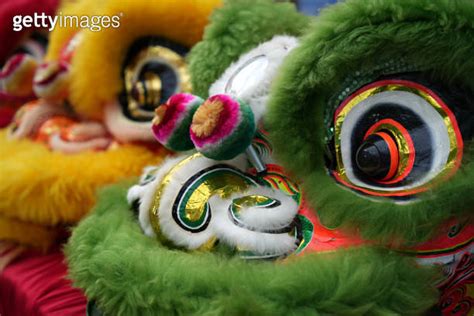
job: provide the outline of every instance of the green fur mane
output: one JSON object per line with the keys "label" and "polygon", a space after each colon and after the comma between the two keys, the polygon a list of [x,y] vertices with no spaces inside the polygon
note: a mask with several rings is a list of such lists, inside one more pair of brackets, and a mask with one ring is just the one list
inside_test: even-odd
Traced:
{"label": "green fur mane", "polygon": [[[439,271],[417,266],[414,259],[386,250],[368,246],[335,252],[295,256],[279,262],[248,261],[218,253],[191,252],[168,248],[157,240],[144,235],[125,198],[129,183],[110,187],[101,192],[95,211],[80,223],[73,233],[66,250],[70,273],[75,285],[83,289],[90,300],[94,300],[105,315],[334,315],[420,315],[437,302],[438,294],[434,284]],[[284,69],[273,99],[272,127],[279,153],[298,176],[305,179],[306,191],[312,203],[316,203],[315,193],[323,193],[322,206],[339,204],[344,207],[351,198],[361,205],[361,214],[335,206],[336,212],[323,211],[322,218],[331,224],[354,219],[358,225],[363,219],[365,200],[355,198],[352,194],[337,188],[324,172],[321,153],[322,123],[317,115],[324,108],[324,98],[331,94],[332,87],[338,84],[348,66],[344,61],[363,59],[365,47],[351,47],[358,39],[351,37],[343,41],[346,46],[342,51],[334,37],[342,41],[356,25],[349,20],[356,15],[360,25],[368,24],[364,14],[365,0],[351,6],[336,9],[342,16],[336,19],[330,13],[306,39],[309,43],[292,56],[293,60]],[[233,0],[213,15],[211,24],[205,31],[204,40],[193,49],[190,55],[190,65],[195,94],[205,97],[210,86],[232,62],[244,53],[277,34],[300,35],[309,22],[289,4],[275,4],[270,1]],[[399,233],[402,214],[396,210],[385,222],[386,228],[369,216],[367,225],[375,225],[373,231],[385,236],[387,229]],[[410,237],[419,235],[418,225],[411,224],[406,227],[414,230]],[[428,222],[428,218],[415,218],[417,224]],[[344,213],[353,214],[349,217],[343,217]],[[376,21],[375,13],[370,15]]]}
{"label": "green fur mane", "polygon": [[461,86],[467,90],[474,91],[474,2],[466,0],[348,0],[324,11],[302,43],[288,58],[274,87],[269,107],[268,123],[277,156],[290,171],[303,182],[303,188],[310,205],[314,207],[323,223],[330,227],[342,227],[362,233],[363,237],[384,242],[401,241],[405,243],[416,243],[427,239],[437,230],[440,224],[452,217],[468,220],[472,220],[474,211],[474,198],[473,189],[474,173],[473,150],[466,143],[462,168],[453,179],[421,195],[420,201],[405,205],[397,205],[389,201],[374,202],[339,186],[327,173],[323,159],[325,147],[324,110],[333,94],[341,90],[344,80],[358,71],[374,68],[380,60],[399,60],[403,58],[407,63],[420,66],[436,80],[443,83]]}
{"label": "green fur mane", "polygon": [[384,250],[370,249],[349,250],[344,252],[302,256],[288,259],[284,262],[251,262],[216,254],[183,251],[168,249],[157,241],[143,234],[125,199],[128,185],[117,185],[103,190],[95,211],[75,229],[66,250],[70,275],[75,285],[83,289],[88,298],[95,301],[105,315],[327,315],[336,313],[342,315],[418,315],[436,303],[437,292],[433,286],[434,276],[431,270],[418,268],[411,259]]}
{"label": "green fur mane", "polygon": [[189,56],[190,71],[192,75],[192,82],[194,94],[207,98],[209,88],[222,74],[227,68],[243,54],[260,44],[271,39],[274,35],[287,35],[300,36],[307,27],[310,19],[296,11],[295,5],[288,3],[275,3],[269,0],[227,0],[223,8],[214,12],[211,18],[212,23],[206,27],[202,41],[194,46]]}

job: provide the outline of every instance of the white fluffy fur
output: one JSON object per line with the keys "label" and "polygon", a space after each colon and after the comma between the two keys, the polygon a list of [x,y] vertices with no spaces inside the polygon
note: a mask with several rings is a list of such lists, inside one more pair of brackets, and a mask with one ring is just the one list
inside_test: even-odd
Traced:
{"label": "white fluffy fur", "polygon": [[[239,246],[259,254],[279,254],[286,253],[294,249],[295,245],[294,238],[287,234],[273,234],[255,231],[240,227],[233,223],[228,213],[228,208],[234,198],[249,195],[264,195],[280,201],[282,205],[273,209],[251,208],[242,209],[241,220],[250,228],[256,230],[269,230],[283,227],[291,223],[297,211],[297,206],[293,199],[280,192],[269,188],[251,187],[248,191],[234,195],[228,199],[221,199],[216,196],[209,200],[212,214],[211,221],[207,229],[199,233],[191,233],[182,229],[173,219],[171,210],[177,195],[183,184],[196,173],[218,163],[207,158],[200,156],[189,161],[184,165],[176,167],[186,156],[168,158],[157,170],[151,169],[145,170],[145,174],[153,171],[156,179],[145,185],[135,185],[128,191],[128,200],[131,204],[135,199],[140,199],[139,214],[139,222],[145,234],[152,237],[156,235],[150,223],[150,211],[158,187],[173,168],[171,181],[164,186],[161,197],[158,213],[161,233],[176,245],[192,249],[197,249],[213,237],[218,237],[221,241],[233,246]],[[244,154],[233,160],[224,163],[245,171],[246,162]]]}
{"label": "white fluffy fur", "polygon": [[290,224],[297,214],[298,210],[298,205],[294,199],[280,191],[265,187],[256,187],[251,189],[243,194],[234,195],[231,200],[235,198],[247,195],[257,195],[269,197],[279,201],[282,205],[272,208],[250,207],[241,209],[240,220],[252,229],[263,229],[267,230],[272,229],[278,229],[286,227]]}
{"label": "white fluffy fur", "polygon": [[[214,235],[210,225],[205,231],[198,233],[193,233],[183,230],[173,219],[171,210],[179,191],[184,183],[195,174],[204,169],[219,163],[215,161],[201,156],[199,156],[179,168],[174,170],[172,174],[172,180],[163,188],[159,210],[159,221],[162,234],[170,239],[177,245],[193,249],[200,247]],[[235,159],[226,163],[239,169],[244,170],[246,162],[243,156],[240,156]]]}
{"label": "white fluffy fur", "polygon": [[159,167],[146,167],[140,182],[142,182],[145,175],[151,172],[154,174],[155,178],[154,180],[144,185],[140,183],[130,188],[127,195],[127,199],[130,204],[137,199],[140,201],[139,212],[139,221],[142,229],[147,236],[154,237],[156,236],[150,222],[150,210],[152,206],[156,191],[162,180],[172,167],[185,158],[185,156],[167,158]]}
{"label": "white fluffy fur", "polygon": [[[244,153],[232,160],[224,162],[217,162],[201,156],[191,160],[184,165],[177,167],[178,163],[190,156],[182,156],[168,159],[154,171],[156,178],[151,182],[145,185],[137,185],[131,188],[128,194],[129,203],[140,198],[139,217],[140,224],[145,234],[149,236],[156,236],[150,223],[150,212],[157,189],[166,175],[175,167],[173,171],[171,181],[166,183],[162,192],[158,214],[161,233],[176,245],[192,249],[198,248],[211,238],[216,237],[222,242],[232,246],[238,246],[261,255],[276,255],[288,253],[296,248],[295,238],[286,233],[266,233],[265,231],[281,228],[290,224],[298,210],[297,203],[290,197],[281,192],[263,187],[251,187],[245,192],[235,195],[228,199],[223,199],[218,196],[211,197],[209,201],[212,214],[211,221],[207,229],[199,233],[193,233],[183,230],[175,221],[172,216],[172,207],[179,191],[187,180],[195,174],[203,169],[219,163],[225,163],[245,172],[247,165],[247,159]],[[255,56],[266,55],[268,63],[260,80],[239,93],[238,97],[249,103],[258,122],[265,113],[270,86],[276,75],[278,68],[291,50],[297,46],[298,42],[296,38],[285,36],[276,36],[272,39],[260,45],[242,56],[226,70],[222,76],[210,88],[210,95],[225,93],[226,85],[235,72]],[[250,207],[241,210],[240,219],[247,228],[238,226],[232,221],[228,209],[235,197],[249,195],[263,195],[280,201],[283,205],[270,209]],[[126,129],[123,116],[117,104],[110,105],[106,111],[106,124],[116,137]],[[142,133],[140,128],[136,134]]]}
{"label": "white fluffy fur", "polygon": [[[229,206],[232,202],[232,199],[222,199],[217,196],[213,196],[209,201],[213,214],[213,219],[210,227],[220,241],[232,246],[242,248],[256,253],[260,255],[273,254],[285,254],[290,252],[296,248],[296,243],[295,238],[286,233],[268,233],[257,231],[253,231],[246,228],[235,225],[230,219],[228,211]],[[264,216],[269,215],[268,211],[266,214],[261,214],[259,223],[262,228],[274,228],[271,222],[267,227],[261,222],[265,221]],[[252,187],[241,196],[256,194]]]}
{"label": "white fluffy fur", "polygon": [[210,88],[209,95],[221,94],[225,92],[226,85],[230,79],[239,68],[251,59],[257,56],[264,55],[268,58],[268,65],[265,69],[265,75],[260,78],[262,79],[253,86],[248,88],[237,95],[241,99],[247,102],[251,107],[257,122],[260,120],[266,110],[267,102],[270,88],[273,81],[281,64],[290,51],[295,48],[298,44],[297,38],[288,36],[283,36],[279,35],[274,37],[270,40],[261,44],[247,53],[243,55],[235,62],[230,65],[223,74]]}

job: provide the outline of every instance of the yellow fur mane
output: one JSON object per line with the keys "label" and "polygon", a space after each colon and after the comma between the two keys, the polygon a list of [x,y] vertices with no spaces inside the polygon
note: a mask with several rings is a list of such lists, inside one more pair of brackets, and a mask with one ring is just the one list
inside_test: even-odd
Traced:
{"label": "yellow fur mane", "polygon": [[99,32],[85,31],[83,42],[77,50],[73,60],[71,98],[72,104],[78,113],[92,119],[101,119],[103,103],[113,101],[121,90],[122,84],[120,74],[123,61],[130,46],[137,38],[154,35],[166,38],[188,47],[192,46],[201,39],[204,28],[213,9],[220,4],[221,0],[162,0],[158,1],[140,0],[122,0],[106,3],[100,11],[101,15],[113,16],[120,15],[120,27],[104,29]]}
{"label": "yellow fur mane", "polygon": [[[45,58],[46,61],[57,60],[61,52],[65,45],[80,28],[72,27],[57,27],[50,33],[49,37],[48,50]],[[64,15],[81,16],[90,16],[94,15],[94,12],[98,10],[100,2],[95,0],[81,0],[76,2],[72,1],[63,1],[60,7],[57,12]]]}
{"label": "yellow fur mane", "polygon": [[[95,203],[97,189],[105,185],[114,183],[131,176],[138,176],[144,166],[159,163],[165,154],[164,149],[158,152],[152,151],[143,146],[133,145],[125,145],[102,152],[86,152],[73,155],[51,152],[43,145],[28,140],[12,141],[7,139],[5,132],[0,132],[0,223],[10,218],[10,229],[5,229],[0,226],[0,240],[11,239],[15,236],[23,236],[18,242],[40,230],[38,239],[49,234],[49,228],[59,224],[71,224],[75,223],[88,213]],[[35,226],[35,230],[29,231],[31,226],[26,223],[45,226],[41,229]],[[32,244],[43,243],[38,240]]]}

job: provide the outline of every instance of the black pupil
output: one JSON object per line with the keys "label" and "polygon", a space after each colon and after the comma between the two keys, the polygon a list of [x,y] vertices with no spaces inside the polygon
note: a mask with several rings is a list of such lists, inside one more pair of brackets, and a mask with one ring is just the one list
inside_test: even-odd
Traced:
{"label": "black pupil", "polygon": [[[157,103],[152,103],[146,102],[140,105],[141,110],[151,112],[159,105],[164,102],[177,91],[179,80],[176,72],[171,65],[167,65],[165,61],[155,60],[157,61],[151,61],[144,65],[139,71],[138,80],[144,82],[146,74],[154,74],[159,77],[161,82],[160,101]],[[170,40],[163,38],[151,36],[141,38],[132,44],[130,49],[125,59],[123,66],[124,67],[144,48],[157,45],[171,50],[182,56],[186,55],[188,51],[188,48]],[[124,115],[128,118],[134,121],[145,122],[150,119],[133,116],[128,109],[128,96],[124,84],[122,91],[118,97],[122,107]],[[152,91],[146,91],[146,85],[143,85],[144,89],[143,93],[146,99]],[[133,98],[137,99],[137,91],[131,91]],[[123,77],[123,68],[122,70],[122,79]]]}
{"label": "black pupil", "polygon": [[[157,74],[160,77],[162,86],[160,102],[157,104],[143,104],[143,109],[150,111],[152,111],[158,106],[166,101],[170,97],[174,94],[178,85],[178,79],[176,75],[174,70],[168,65],[158,62],[151,62],[145,65],[144,65],[141,71],[140,78],[142,80],[145,73],[149,72]],[[145,90],[145,94],[149,91]]]}
{"label": "black pupil", "polygon": [[361,144],[357,151],[356,156],[356,164],[359,169],[365,174],[371,178],[380,179],[384,178],[388,174],[390,167],[391,161],[391,157],[388,145],[382,137],[378,135],[371,135]]}

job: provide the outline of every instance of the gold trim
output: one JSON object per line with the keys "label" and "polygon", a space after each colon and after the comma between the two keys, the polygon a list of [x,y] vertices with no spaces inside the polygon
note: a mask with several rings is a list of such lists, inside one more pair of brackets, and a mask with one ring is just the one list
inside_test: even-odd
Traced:
{"label": "gold trim", "polygon": [[156,190],[155,195],[152,206],[149,213],[150,221],[152,227],[160,240],[164,238],[161,232],[159,222],[159,218],[158,216],[160,203],[162,194],[165,188],[171,181],[171,179],[176,171],[186,165],[189,161],[193,160],[202,156],[200,153],[196,153],[184,159],[178,163],[164,176]]}
{"label": "gold trim", "polygon": [[[136,81],[134,78],[144,60],[154,58],[164,61],[174,68],[178,75],[179,86],[174,93],[183,92],[192,92],[191,82],[185,58],[172,50],[168,48],[160,46],[149,46],[140,51],[130,62],[124,69],[124,75],[125,89],[127,94],[128,108],[131,115],[136,118],[147,119],[153,119],[154,115],[153,111],[146,111],[141,108],[144,103],[150,103],[159,106],[161,97],[163,84],[159,76],[151,72],[146,72],[144,81]],[[135,89],[138,93],[138,97],[135,99],[132,92]],[[145,96],[146,89],[148,97]]]}
{"label": "gold trim", "polygon": [[[368,98],[383,92],[394,91],[402,91],[412,93],[421,97],[431,105],[441,116],[447,129],[450,142],[450,153],[445,167],[440,174],[424,185],[428,187],[431,186],[441,178],[442,179],[451,172],[450,171],[456,167],[456,159],[458,152],[458,146],[456,134],[451,119],[434,97],[427,93],[418,89],[405,86],[401,84],[389,84],[383,86],[371,88],[361,93],[348,102],[335,118],[334,131],[335,139],[335,147],[337,163],[336,171],[343,180],[354,185],[348,178],[342,160],[340,132],[341,133],[343,123],[346,117],[352,109]],[[377,190],[363,187],[375,193],[390,194],[395,194],[406,191],[404,190],[387,191],[381,190]],[[408,150],[403,145],[401,150]],[[413,188],[409,190],[416,189],[417,188]]]}

